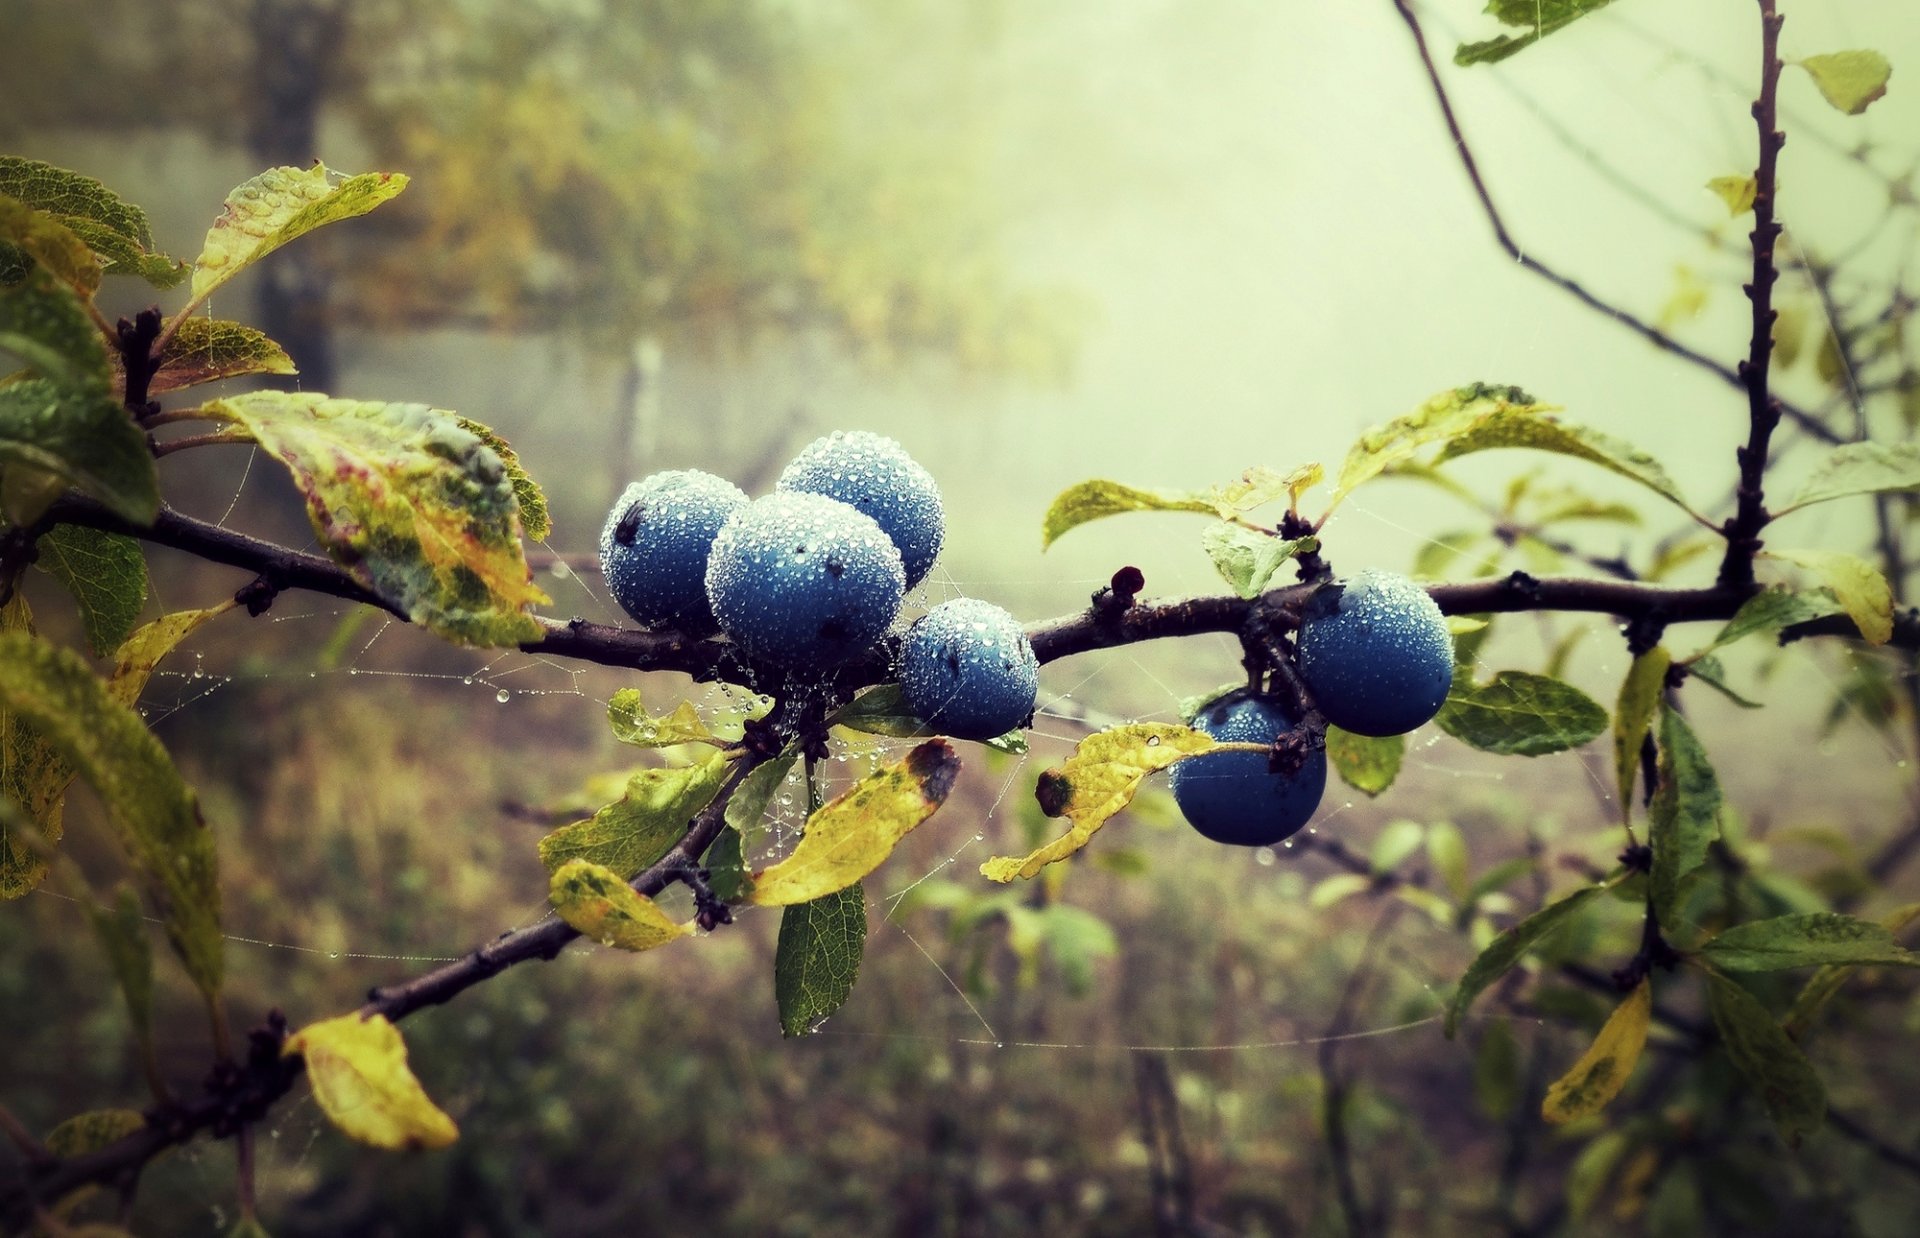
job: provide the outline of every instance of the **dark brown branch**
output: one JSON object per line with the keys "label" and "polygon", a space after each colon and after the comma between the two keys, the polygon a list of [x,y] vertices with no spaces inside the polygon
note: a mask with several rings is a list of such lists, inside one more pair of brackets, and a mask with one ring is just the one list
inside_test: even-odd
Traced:
{"label": "dark brown branch", "polygon": [[[1410,0],[1392,0],[1411,34],[1451,139],[1500,248],[1522,268],[1548,281],[1586,306],[1643,337],[1658,348],[1721,378],[1732,386],[1745,387],[1742,375],[1679,341],[1652,324],[1592,293],[1583,285],[1537,259],[1517,245],[1493,201],[1457,117]],[[1843,440],[1810,411],[1780,401],[1779,408],[1806,434],[1828,443],[1837,443]]]}
{"label": "dark brown branch", "polygon": [[1778,274],[1773,255],[1781,228],[1775,217],[1778,155],[1786,137],[1777,127],[1777,87],[1781,66],[1777,42],[1782,20],[1773,0],[1760,0],[1762,52],[1759,96],[1751,108],[1758,130],[1758,158],[1755,176],[1754,227],[1751,233],[1752,277],[1745,289],[1751,308],[1749,351],[1737,372],[1748,399],[1749,433],[1747,444],[1735,452],[1740,466],[1736,513],[1725,527],[1727,544],[1718,579],[1722,585],[1738,589],[1753,584],[1753,564],[1760,547],[1759,535],[1771,518],[1764,503],[1764,480],[1771,438],[1781,416],[1781,407],[1770,391],[1770,369],[1775,315],[1771,296]]}

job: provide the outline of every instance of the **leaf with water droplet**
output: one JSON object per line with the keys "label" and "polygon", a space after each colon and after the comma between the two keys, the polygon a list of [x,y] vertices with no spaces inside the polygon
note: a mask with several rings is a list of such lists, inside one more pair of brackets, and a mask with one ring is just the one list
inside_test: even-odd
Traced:
{"label": "leaf with water droplet", "polygon": [[1376,797],[1392,785],[1404,759],[1405,739],[1400,735],[1377,738],[1358,735],[1329,725],[1325,733],[1326,757],[1344,782],[1370,797]]}
{"label": "leaf with water droplet", "polygon": [[309,168],[279,167],[266,170],[235,188],[227,197],[222,212],[207,233],[200,256],[195,260],[190,304],[198,305],[212,292],[254,262],[283,245],[326,224],[364,214],[400,193],[409,183],[405,174],[370,173],[349,177],[334,185],[331,170],[318,163]]}
{"label": "leaf with water droplet", "polygon": [[561,866],[550,878],[550,900],[560,918],[588,938],[606,946],[634,952],[647,951],[690,933],[689,927],[672,923],[655,903],[632,889],[612,870],[577,858]]}
{"label": "leaf with water droplet", "polygon": [[1604,708],[1571,685],[1549,677],[1515,670],[1504,670],[1486,684],[1475,683],[1469,675],[1456,675],[1449,696],[1434,720],[1446,733],[1480,750],[1502,754],[1536,756],[1578,747],[1594,738],[1607,728],[1610,716]]}
{"label": "leaf with water droplet", "polygon": [[663,857],[684,834],[692,817],[713,800],[733,767],[726,755],[717,753],[696,766],[638,770],[628,778],[622,798],[599,809],[591,818],[561,827],[540,840],[538,848],[542,862],[552,873],[574,859],[584,859],[612,870],[624,878],[637,874]]}
{"label": "leaf with water droplet", "polygon": [[996,857],[982,864],[980,872],[991,880],[1004,883],[1036,875],[1041,869],[1082,849],[1110,818],[1128,806],[1146,777],[1184,758],[1212,751],[1220,745],[1205,734],[1187,727],[1161,723],[1136,723],[1104,730],[1084,739],[1065,763],[1040,774],[1035,793],[1044,814],[1070,819],[1068,832],[1022,857]]}
{"label": "leaf with water droplet", "polygon": [[788,906],[782,912],[774,970],[775,994],[783,1036],[793,1037],[811,1033],[847,1000],[857,977],[867,932],[863,886],[857,883],[813,900]]}
{"label": "leaf with water droplet", "polygon": [[702,743],[724,747],[725,742],[710,731],[690,701],[683,701],[669,714],[657,718],[649,714],[637,689],[627,688],[617,691],[609,702],[608,713],[614,735],[620,742],[644,748],[666,747],[689,743]]}
{"label": "leaf with water droplet", "polygon": [[452,1119],[433,1104],[408,1066],[406,1047],[398,1029],[381,1014],[365,1019],[355,1012],[313,1024],[291,1035],[283,1047],[283,1056],[302,1057],[319,1106],[340,1130],[361,1143],[392,1150],[445,1147],[456,1140],[459,1132]]}

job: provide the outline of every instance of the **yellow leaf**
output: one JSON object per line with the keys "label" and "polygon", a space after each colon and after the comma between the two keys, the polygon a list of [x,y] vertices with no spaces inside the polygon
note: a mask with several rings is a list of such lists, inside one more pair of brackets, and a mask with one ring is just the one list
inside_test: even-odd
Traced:
{"label": "yellow leaf", "polygon": [[1708,181],[1706,187],[1720,198],[1726,205],[1731,216],[1738,216],[1752,210],[1758,188],[1753,176],[1720,176]]}
{"label": "yellow leaf", "polygon": [[1821,93],[1831,105],[1849,115],[1859,115],[1872,103],[1885,95],[1891,71],[1890,63],[1883,54],[1869,49],[1844,51],[1806,57],[1797,63],[1809,73]]}
{"label": "yellow leaf", "polygon": [[1562,1124],[1600,1111],[1622,1090],[1643,1050],[1651,1015],[1651,986],[1645,977],[1606,1021],[1592,1046],[1567,1073],[1550,1087],[1542,1105],[1542,1117],[1550,1123]]}
{"label": "yellow leaf", "polygon": [[222,212],[207,233],[201,255],[195,260],[191,291],[194,305],[250,264],[288,242],[327,223],[364,214],[401,192],[409,182],[405,174],[369,173],[334,181],[335,173],[318,163],[309,168],[281,167],[269,169],[235,188],[225,201]]}
{"label": "yellow leaf", "polygon": [[363,1019],[357,1012],[313,1024],[290,1036],[282,1052],[286,1056],[303,1056],[317,1102],[335,1125],[351,1138],[370,1145],[395,1150],[444,1147],[454,1142],[459,1133],[452,1119],[434,1105],[408,1067],[406,1048],[397,1028],[382,1015]]}
{"label": "yellow leaf", "polygon": [[1623,822],[1631,823],[1633,789],[1645,738],[1662,698],[1666,676],[1671,664],[1671,655],[1662,645],[1637,656],[1623,681],[1617,701],[1614,723],[1614,744],[1617,785]]}
{"label": "yellow leaf", "polygon": [[1035,793],[1048,816],[1066,816],[1072,823],[1067,833],[1022,857],[996,857],[981,865],[981,874],[1002,884],[1019,878],[1030,878],[1046,866],[1079,851],[1112,816],[1127,807],[1146,777],[1186,757],[1204,754],[1219,746],[1209,737],[1188,727],[1161,723],[1142,723],[1112,728],[1087,737],[1064,764],[1041,774]]}
{"label": "yellow leaf", "polygon": [[135,630],[115,651],[115,667],[108,684],[109,694],[123,705],[134,706],[156,667],[181,641],[209,620],[235,607],[236,603],[229,600],[212,608],[177,612],[163,616]]}
{"label": "yellow leaf", "polygon": [[689,933],[686,926],[673,924],[653,901],[632,889],[612,870],[578,858],[561,866],[550,879],[550,899],[558,915],[570,926],[603,945],[636,952],[652,949]]}
{"label": "yellow leaf", "polygon": [[810,815],[804,833],[790,855],[756,875],[750,901],[763,905],[790,905],[808,902],[848,887],[876,869],[905,835],[926,819],[943,803],[961,766],[956,753],[944,739],[931,739],[915,747],[904,760],[873,773]]}
{"label": "yellow leaf", "polygon": [[1873,644],[1884,644],[1891,638],[1893,626],[1893,597],[1889,583],[1879,571],[1860,557],[1843,552],[1806,550],[1767,551],[1771,557],[1793,563],[1815,573],[1856,625],[1864,639]]}

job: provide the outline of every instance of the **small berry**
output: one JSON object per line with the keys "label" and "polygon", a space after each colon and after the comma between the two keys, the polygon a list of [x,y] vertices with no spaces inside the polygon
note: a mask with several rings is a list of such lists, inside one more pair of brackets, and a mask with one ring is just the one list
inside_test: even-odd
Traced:
{"label": "small berry", "polygon": [[928,574],[941,548],[944,534],[943,506],[935,480],[894,439],[867,431],[838,431],[809,443],[785,469],[776,483],[777,491],[819,494],[849,504],[875,520],[897,547],[902,560],[907,588],[911,589]]}
{"label": "small berry", "polygon": [[599,538],[601,566],[610,591],[629,616],[644,627],[676,626],[695,634],[709,634],[715,627],[705,588],[706,563],[716,535],[730,514],[747,504],[747,496],[734,484],[708,473],[690,470],[661,472],[629,485],[614,506]]}
{"label": "small berry", "polygon": [[1038,663],[1032,646],[1019,622],[1004,609],[977,599],[960,598],[938,605],[908,628],[899,660],[901,689],[914,712],[935,730],[962,739],[989,740],[1024,725],[1032,714],[1036,698]]}
{"label": "small berry", "polygon": [[816,494],[777,493],[750,502],[730,516],[715,539],[705,576],[708,596],[719,627],[751,657],[798,669],[822,669],[848,660],[869,649],[895,619],[904,590],[904,575],[897,549],[874,521],[848,505]]}
{"label": "small berry", "polygon": [[1358,735],[1381,737],[1409,732],[1434,717],[1448,696],[1453,676],[1453,648],[1444,616],[1425,590],[1405,576],[1368,569],[1343,582],[1323,588],[1306,604],[1298,639],[1298,667],[1322,715],[1332,724]]}
{"label": "small berry", "polygon": [[[1292,836],[1310,820],[1324,792],[1327,766],[1324,750],[1312,752],[1295,773],[1272,773],[1267,753],[1227,752],[1190,757],[1173,765],[1168,778],[1178,806],[1195,831],[1214,841],[1241,846],[1268,846]],[[1201,709],[1193,721],[1194,728],[1219,741],[1270,744],[1298,723],[1298,713],[1279,698],[1256,696],[1243,689],[1223,695]]]}

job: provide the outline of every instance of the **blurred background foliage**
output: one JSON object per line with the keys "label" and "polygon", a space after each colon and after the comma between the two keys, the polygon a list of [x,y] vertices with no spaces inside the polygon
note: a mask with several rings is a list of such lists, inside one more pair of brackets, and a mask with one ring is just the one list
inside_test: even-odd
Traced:
{"label": "blurred background foliage", "polygon": [[[1093,475],[1185,487],[1340,454],[1355,432],[1470,377],[1524,382],[1592,423],[1654,448],[1703,503],[1731,480],[1738,394],[1654,351],[1497,260],[1390,6],[700,0],[201,0],[169,5],[12,0],[0,70],[0,144],[90,173],[153,209],[165,247],[189,254],[227,187],[269,162],[408,171],[413,189],[376,216],[289,249],[219,307],[284,341],[311,389],[449,405],[501,429],[554,496],[561,557],[588,552],[611,494],[653,468],[703,466],[759,490],[804,439],[859,424],[900,436],[947,488],[951,545],[930,591],[986,595],[1031,618],[1076,608],[1123,561],[1142,565],[1156,594],[1219,589],[1179,516],[1109,521],[1038,557],[1038,516],[1059,486]],[[819,1036],[783,1043],[772,1013],[770,916],[639,960],[585,951],[505,977],[405,1025],[416,1070],[466,1133],[449,1151],[396,1159],[347,1145],[305,1100],[284,1106],[262,1147],[262,1212],[274,1234],[1542,1232],[1907,1233],[1917,1203],[1913,984],[1900,974],[1855,979],[1812,1044],[1835,1108],[1870,1119],[1875,1142],[1827,1134],[1788,1155],[1728,1069],[1660,1038],[1629,1091],[1598,1119],[1548,1132],[1538,1097],[1590,1039],[1608,1004],[1551,965],[1631,955],[1635,914],[1587,919],[1451,1044],[1426,1019],[1492,927],[1611,861],[1619,845],[1598,752],[1521,764],[1416,736],[1402,780],[1377,803],[1333,793],[1318,828],[1426,896],[1397,895],[1314,854],[1231,853],[1196,840],[1155,795],[1070,872],[1006,893],[974,878],[976,861],[1029,840],[1032,776],[1092,719],[1161,716],[1237,671],[1226,639],[1097,655],[1048,669],[1034,757],[1010,764],[970,751],[963,790],[887,869],[861,985]],[[542,912],[538,811],[622,764],[600,706],[628,677],[469,654],[290,597],[263,623],[216,623],[153,709],[221,835],[238,1018],[278,1005],[301,1023]],[[1498,195],[1525,234],[1599,289],[1719,358],[1741,353],[1741,231],[1703,182],[1750,168],[1750,4],[1674,12],[1624,3],[1497,72],[1452,78]],[[1687,696],[1740,816],[1724,883],[1763,909],[1846,905],[1876,915],[1916,898],[1913,874],[1869,861],[1912,811],[1913,673],[1898,655],[1790,650],[1728,659],[1766,710]],[[1788,8],[1796,52],[1871,43],[1896,62],[1895,93],[1850,129],[1789,96],[1792,357],[1781,387],[1827,414],[1911,432],[1915,97],[1898,86],[1920,61],[1920,31],[1859,0]],[[1534,478],[1510,461],[1467,462],[1464,494],[1387,481],[1328,529],[1335,564],[1383,563],[1456,578],[1623,553],[1686,573],[1686,550],[1577,468]],[[144,1094],[120,1010],[73,906],[47,894],[0,915],[0,1096],[37,1126]],[[1628,658],[1606,625],[1553,617],[1500,622],[1482,661],[1560,672],[1610,702]],[[307,532],[282,490],[199,451],[166,466],[177,503],[301,543]],[[204,1145],[154,1166],[144,1196],[156,1232],[224,1233],[233,1162]],[[183,988],[162,1023],[168,1073],[190,1079],[207,1054]],[[166,605],[202,605],[240,582],[159,557]],[[1798,519],[1807,543],[1871,545],[1870,520],[1826,511]],[[613,620],[595,580],[556,574],[557,609]],[[79,804],[72,845],[107,889],[112,852]],[[1442,821],[1467,845],[1467,882],[1435,857]],[[689,690],[663,675],[643,687],[663,707]],[[1477,4],[1445,3],[1429,19],[1471,25]]]}

